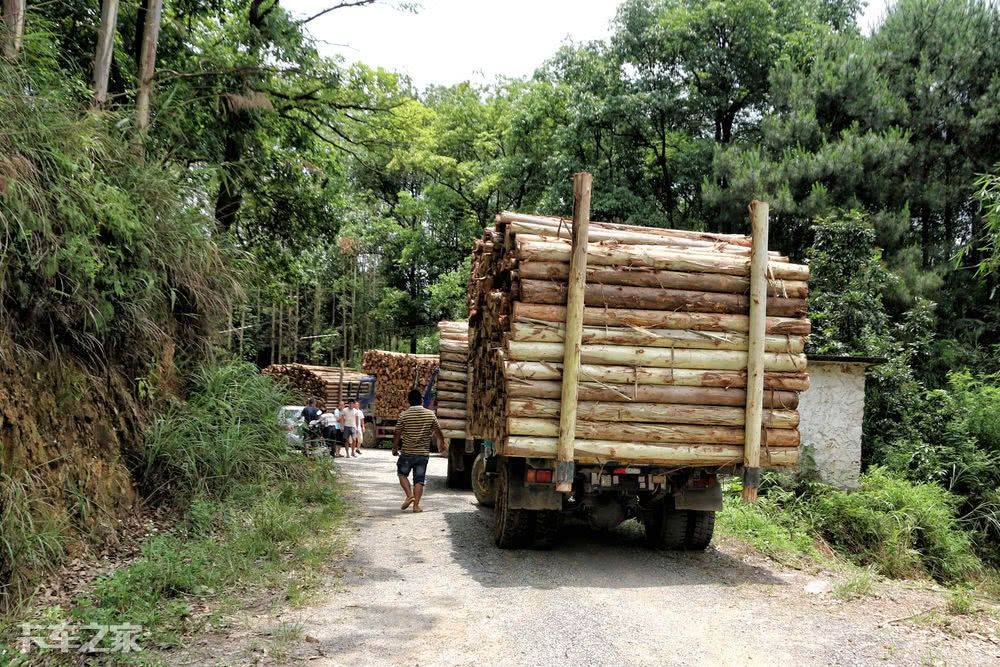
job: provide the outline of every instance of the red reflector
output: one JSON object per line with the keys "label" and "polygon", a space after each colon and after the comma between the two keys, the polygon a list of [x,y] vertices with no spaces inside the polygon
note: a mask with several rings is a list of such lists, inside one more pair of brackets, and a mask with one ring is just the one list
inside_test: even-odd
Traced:
{"label": "red reflector", "polygon": [[706,477],[704,478],[698,478],[691,480],[690,485],[695,488],[706,488],[710,486],[712,482],[712,477]]}
{"label": "red reflector", "polygon": [[536,482],[541,483],[551,483],[552,479],[552,470],[541,469],[536,471]]}
{"label": "red reflector", "polygon": [[536,481],[536,469],[528,468],[526,472],[526,482],[532,483]]}
{"label": "red reflector", "polygon": [[627,469],[623,467],[619,467],[621,468],[616,468],[612,471],[614,475],[615,474],[622,475],[627,473]]}

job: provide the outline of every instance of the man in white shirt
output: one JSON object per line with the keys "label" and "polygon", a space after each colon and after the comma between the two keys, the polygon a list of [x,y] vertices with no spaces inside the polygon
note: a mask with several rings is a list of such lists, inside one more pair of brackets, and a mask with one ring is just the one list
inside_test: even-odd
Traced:
{"label": "man in white shirt", "polygon": [[364,424],[363,412],[358,407],[358,400],[351,400],[348,407],[343,412],[344,421],[345,443],[347,448],[348,456],[354,457],[358,455],[358,447],[363,432]]}

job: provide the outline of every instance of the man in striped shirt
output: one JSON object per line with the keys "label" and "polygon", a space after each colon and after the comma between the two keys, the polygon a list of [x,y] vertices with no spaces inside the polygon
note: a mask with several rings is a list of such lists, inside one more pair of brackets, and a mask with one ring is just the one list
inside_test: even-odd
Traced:
{"label": "man in striped shirt", "polygon": [[[397,469],[400,484],[406,496],[400,510],[405,510],[412,504],[414,512],[421,512],[420,503],[424,489],[426,470],[428,464],[431,438],[435,438],[439,453],[446,453],[447,447],[435,414],[422,406],[422,396],[419,390],[411,389],[408,395],[409,408],[399,415],[393,439],[393,455],[398,456]],[[411,488],[409,477],[411,470],[413,474],[413,483]]]}

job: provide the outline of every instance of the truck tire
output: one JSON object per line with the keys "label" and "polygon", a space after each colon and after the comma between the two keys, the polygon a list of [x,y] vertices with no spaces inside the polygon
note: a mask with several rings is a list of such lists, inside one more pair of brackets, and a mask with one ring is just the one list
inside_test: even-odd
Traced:
{"label": "truck tire", "polygon": [[487,475],[486,470],[486,461],[485,452],[480,450],[473,463],[471,469],[471,484],[473,492],[479,504],[486,507],[494,507],[496,503],[496,483],[495,478]]}
{"label": "truck tire", "polygon": [[643,514],[643,520],[647,545],[657,550],[681,550],[685,548],[689,529],[688,512],[674,509],[672,499],[667,499]]}
{"label": "truck tire", "polygon": [[557,542],[559,530],[562,523],[562,516],[559,511],[551,510],[533,511],[534,516],[533,537],[533,546],[537,549],[545,550],[552,549]]}
{"label": "truck tire", "polygon": [[691,550],[703,551],[707,548],[711,541],[714,530],[715,520],[715,511],[706,511],[688,510],[688,531],[684,545],[686,549]]}
{"label": "truck tire", "polygon": [[377,429],[374,423],[366,423],[361,442],[362,447],[367,448],[374,448],[377,444]]}
{"label": "truck tire", "polygon": [[523,548],[531,538],[533,518],[532,513],[528,511],[511,509],[508,504],[509,483],[509,463],[505,461],[499,461],[496,491],[496,505],[494,515],[494,541],[497,547],[505,549]]}

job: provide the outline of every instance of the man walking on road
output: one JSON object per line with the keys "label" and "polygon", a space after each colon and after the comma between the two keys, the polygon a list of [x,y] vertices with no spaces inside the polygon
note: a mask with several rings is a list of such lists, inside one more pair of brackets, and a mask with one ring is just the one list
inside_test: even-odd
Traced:
{"label": "man walking on road", "polygon": [[[393,456],[399,456],[397,467],[398,479],[406,497],[401,506],[402,511],[413,505],[413,512],[422,512],[420,505],[425,483],[426,470],[429,459],[431,437],[435,439],[439,452],[444,453],[448,450],[435,414],[422,406],[422,396],[419,390],[411,389],[408,395],[409,408],[399,415],[393,440]],[[409,477],[411,470],[413,474],[413,483],[411,488]]]}

